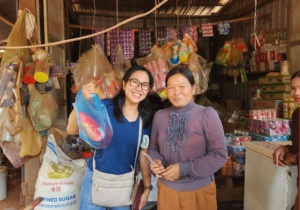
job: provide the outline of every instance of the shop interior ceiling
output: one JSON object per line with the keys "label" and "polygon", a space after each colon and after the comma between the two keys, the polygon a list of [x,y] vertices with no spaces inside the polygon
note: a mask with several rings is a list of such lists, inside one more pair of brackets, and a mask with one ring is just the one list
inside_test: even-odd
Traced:
{"label": "shop interior ceiling", "polygon": [[[211,18],[211,20],[218,20],[223,19],[238,18],[253,12],[254,8],[254,0],[249,1],[247,0],[242,1],[248,2],[241,8],[237,8],[235,12],[231,12],[231,14],[226,13],[227,9],[239,0],[169,0],[159,8],[156,13],[156,18],[173,18],[176,16],[190,18]],[[116,10],[118,10],[118,17],[123,18],[128,18],[148,11],[154,7],[158,3],[163,1],[161,0],[146,0],[142,1],[132,0],[109,0],[111,1],[103,0],[64,0],[69,16],[73,20],[69,22],[77,23],[79,16],[101,16],[116,17]],[[0,45],[4,44],[16,20],[17,14],[17,4],[18,0],[0,0]],[[262,6],[275,0],[257,0],[258,6]],[[146,18],[154,18],[154,13],[145,17]]]}

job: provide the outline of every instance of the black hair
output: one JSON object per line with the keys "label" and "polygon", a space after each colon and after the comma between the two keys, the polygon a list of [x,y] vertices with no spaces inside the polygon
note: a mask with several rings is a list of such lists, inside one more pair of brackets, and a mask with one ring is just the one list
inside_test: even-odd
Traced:
{"label": "black hair", "polygon": [[165,83],[167,87],[167,85],[168,79],[172,76],[179,73],[180,74],[184,76],[189,82],[192,86],[196,84],[195,83],[194,77],[191,70],[189,68],[183,67],[175,67],[171,69],[168,73],[166,77]]}
{"label": "black hair", "polygon": [[292,80],[297,77],[300,77],[300,70],[299,70],[295,72],[294,72],[291,77],[291,81]]}
{"label": "black hair", "polygon": [[[148,109],[150,103],[149,98],[148,96],[151,90],[151,89],[150,89],[147,96],[144,100],[139,103],[138,108],[139,114],[141,117],[143,121],[143,125],[145,128],[149,126],[151,124],[153,115]],[[112,100],[115,106],[114,105],[114,110],[113,112],[118,122],[123,122],[123,114],[122,109],[124,105],[125,101],[125,92],[121,86],[120,90]],[[149,78],[149,84],[152,89],[154,83],[154,78],[151,72],[144,67],[142,66],[131,66],[125,73],[121,82],[125,81],[126,83],[130,77],[134,72],[138,71],[142,71],[147,73]]]}

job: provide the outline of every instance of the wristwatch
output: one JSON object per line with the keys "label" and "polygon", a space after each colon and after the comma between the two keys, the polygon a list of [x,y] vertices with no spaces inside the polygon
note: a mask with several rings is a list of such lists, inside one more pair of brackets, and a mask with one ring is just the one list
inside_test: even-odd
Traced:
{"label": "wristwatch", "polygon": [[154,188],[153,187],[152,185],[148,186],[144,186],[144,190],[149,189],[150,191]]}

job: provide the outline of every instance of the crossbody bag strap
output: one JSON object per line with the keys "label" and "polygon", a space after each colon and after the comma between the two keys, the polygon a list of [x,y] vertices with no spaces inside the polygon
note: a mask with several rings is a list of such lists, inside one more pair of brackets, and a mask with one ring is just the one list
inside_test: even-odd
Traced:
{"label": "crossbody bag strap", "polygon": [[[136,163],[139,149],[141,140],[142,132],[142,128],[143,122],[142,124],[142,119],[140,116],[139,126],[138,141],[136,152],[135,161],[133,168],[135,168]],[[98,150],[95,150],[93,157],[93,171],[94,171],[96,167],[95,159],[96,151]]]}

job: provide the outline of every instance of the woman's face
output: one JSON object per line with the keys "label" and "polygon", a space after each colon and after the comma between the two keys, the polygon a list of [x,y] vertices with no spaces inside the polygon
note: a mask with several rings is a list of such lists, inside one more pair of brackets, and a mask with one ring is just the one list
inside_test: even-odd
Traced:
{"label": "woman's face", "polygon": [[167,94],[168,98],[172,104],[174,106],[178,108],[186,106],[189,103],[193,100],[193,97],[195,93],[195,87],[194,85],[192,86],[186,77],[185,77],[179,73],[177,73],[169,78],[167,84]]}
{"label": "woman's face", "polygon": [[300,77],[295,77],[295,78],[291,80],[291,89],[290,93],[291,95],[294,99],[296,103],[300,105]]}
{"label": "woman's face", "polygon": [[125,103],[135,104],[139,104],[141,101],[145,99],[147,95],[150,90],[147,90],[147,87],[149,87],[149,77],[147,73],[143,71],[134,71],[136,72],[132,73],[128,80],[129,81],[123,81],[122,83],[123,89],[125,93]]}

